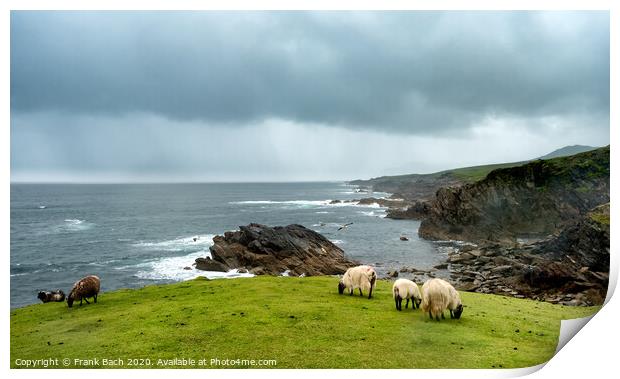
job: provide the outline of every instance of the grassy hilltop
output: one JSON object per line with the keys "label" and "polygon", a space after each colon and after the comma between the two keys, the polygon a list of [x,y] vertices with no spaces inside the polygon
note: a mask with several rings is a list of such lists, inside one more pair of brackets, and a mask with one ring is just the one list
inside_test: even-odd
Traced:
{"label": "grassy hilltop", "polygon": [[[336,277],[263,277],[227,280],[198,279],[179,283],[101,293],[99,303],[68,309],[65,303],[36,304],[11,311],[11,367],[16,368],[16,359],[62,358],[101,359],[122,358],[127,368],[129,358],[147,358],[151,360],[151,368],[179,366],[157,366],[157,359],[189,358],[250,359],[276,359],[278,368],[510,368],[531,366],[550,360],[556,348],[561,319],[585,317],[596,312],[600,307],[569,307],[528,300],[465,292],[461,293],[465,309],[461,320],[446,319],[440,322],[432,321],[419,310],[396,312],[391,295],[391,282],[379,281],[374,298],[370,300],[356,296],[338,295]],[[219,368],[208,364],[204,368]]]}

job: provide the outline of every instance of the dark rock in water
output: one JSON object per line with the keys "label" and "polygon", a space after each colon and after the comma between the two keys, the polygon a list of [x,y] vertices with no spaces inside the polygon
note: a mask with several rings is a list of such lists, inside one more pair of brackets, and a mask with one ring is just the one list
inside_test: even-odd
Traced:
{"label": "dark rock in water", "polygon": [[330,204],[338,204],[342,202],[341,200],[333,200],[328,203]]}
{"label": "dark rock in water", "polygon": [[397,270],[393,270],[395,271],[391,271],[387,272],[387,275],[390,277],[394,278],[399,276],[399,274]]}
{"label": "dark rock in water", "polygon": [[212,259],[209,257],[204,258],[196,258],[195,263],[196,268],[201,270],[208,271],[212,271],[225,272],[229,271],[229,267],[222,263]]}
{"label": "dark rock in water", "polygon": [[393,207],[389,209],[386,213],[386,218],[397,219],[407,219],[420,220],[424,218],[428,213],[430,209],[429,202],[425,201],[416,201],[410,204],[405,204],[404,203],[405,207]]}
{"label": "dark rock in water", "polygon": [[182,269],[186,270],[192,270],[192,268],[188,266],[187,266]]}
{"label": "dark rock in water", "polygon": [[447,269],[448,265],[447,263],[443,263],[441,264],[436,265],[433,267],[439,270],[442,270]]}
{"label": "dark rock in water", "polygon": [[238,273],[248,273],[248,270],[244,268],[240,268],[236,271],[238,271]]}
{"label": "dark rock in water", "polygon": [[401,236],[400,239],[402,241],[409,241],[409,238],[405,237],[406,236]]}
{"label": "dark rock in water", "polygon": [[359,263],[344,257],[344,251],[320,234],[303,226],[294,224],[283,227],[279,226],[273,227],[253,223],[246,226],[240,226],[239,231],[227,232],[222,236],[213,237],[214,244],[210,249],[213,260],[228,268],[244,267],[250,269],[251,273],[258,275],[266,274],[279,275],[288,270],[290,275],[298,275],[303,272],[306,276],[317,275],[329,275],[342,274],[350,267]]}
{"label": "dark rock in water", "polygon": [[259,267],[255,267],[250,270],[249,273],[256,275],[262,275],[266,274],[266,272],[264,268],[260,266]]}

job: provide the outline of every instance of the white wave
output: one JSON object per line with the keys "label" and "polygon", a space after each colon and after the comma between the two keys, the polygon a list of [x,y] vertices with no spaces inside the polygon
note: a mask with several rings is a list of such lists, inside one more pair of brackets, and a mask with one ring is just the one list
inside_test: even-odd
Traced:
{"label": "white wave", "polygon": [[192,250],[197,249],[204,249],[213,245],[213,234],[209,234],[207,235],[199,235],[187,237],[182,237],[171,240],[158,241],[152,242],[142,242],[136,243],[133,245],[150,250],[171,251],[171,252]]}
{"label": "white wave", "polygon": [[387,214],[386,213],[384,210],[382,211],[358,211],[357,213],[372,217],[378,217],[385,218]]}
{"label": "white wave", "polygon": [[44,205],[42,205],[37,208],[41,209],[46,209],[46,206]]}
{"label": "white wave", "polygon": [[229,204],[246,205],[278,205],[291,206],[303,208],[312,207],[324,208],[333,207],[352,207],[375,208],[382,208],[379,204],[375,203],[369,204],[359,204],[359,202],[353,201],[342,201],[334,203],[333,200],[291,200],[283,201],[261,200],[252,200],[248,201],[229,202]]}
{"label": "white wave", "polygon": [[314,213],[319,214],[330,214],[334,212],[324,211],[318,211]]}
{"label": "white wave", "polygon": [[345,244],[346,242],[342,240],[336,239],[330,239],[331,242],[337,245]]}
{"label": "white wave", "polygon": [[260,200],[252,200],[250,201],[246,201],[230,202],[230,204],[249,204],[253,205],[262,204],[286,204],[304,206],[316,206],[329,205],[330,200],[294,200],[282,201]]}
{"label": "white wave", "polygon": [[74,219],[65,219],[63,224],[56,227],[56,231],[69,232],[80,231],[87,230],[91,228],[96,224],[84,221],[86,220]]}
{"label": "white wave", "polygon": [[432,241],[438,244],[453,244],[459,246],[468,246],[477,247],[478,245],[474,243],[465,241],[457,240],[435,240],[437,241]]}
{"label": "white wave", "polygon": [[187,255],[181,256],[162,258],[149,262],[142,263],[132,267],[140,269],[136,272],[135,276],[142,279],[161,280],[169,280],[180,281],[193,279],[199,276],[204,276],[211,279],[219,278],[251,277],[255,275],[248,273],[239,273],[236,268],[227,272],[219,272],[198,270],[192,265],[196,258],[210,256],[209,251],[199,251]]}
{"label": "white wave", "polygon": [[283,276],[288,277],[290,273],[290,270],[286,270],[279,275]]}

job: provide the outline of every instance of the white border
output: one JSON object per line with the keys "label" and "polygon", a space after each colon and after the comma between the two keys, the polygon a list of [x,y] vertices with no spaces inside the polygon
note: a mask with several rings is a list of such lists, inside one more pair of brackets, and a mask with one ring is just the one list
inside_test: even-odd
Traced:
{"label": "white border", "polygon": [[[120,0],[82,2],[78,1],[6,0],[1,3],[0,38],[4,54],[0,64],[5,85],[1,95],[1,109],[5,122],[2,131],[2,163],[4,180],[2,188],[2,237],[5,261],[1,268],[3,294],[7,293],[10,281],[9,267],[10,205],[10,127],[9,103],[10,99],[10,65],[9,54],[10,10],[43,9],[117,9],[121,10],[144,9],[273,9],[409,9],[432,10],[455,9],[515,10],[539,9],[610,10],[611,42],[611,104],[618,104],[618,77],[614,68],[618,67],[618,2],[598,0],[580,1],[573,0],[555,1],[530,0],[490,1],[471,0],[467,1],[408,1],[396,0],[385,2],[363,0],[335,1],[247,1],[235,0],[224,2],[202,1],[138,1]],[[190,377],[225,377],[250,374],[260,377],[313,377],[317,375],[366,377],[371,378],[386,375],[393,377],[409,377],[454,378],[509,377],[524,375],[536,370],[531,377],[540,378],[609,376],[617,367],[618,316],[620,307],[617,300],[608,298],[608,304],[546,365],[526,369],[507,370],[417,370],[413,373],[409,370],[351,370],[344,372],[340,370],[251,370],[211,370],[207,372],[199,370],[187,370],[182,373]],[[85,374],[80,370],[9,370],[10,339],[9,334],[9,302],[6,296],[0,314],[3,327],[0,367],[13,377],[31,377],[38,374],[54,378],[77,377]],[[166,370],[132,371],[128,370],[116,370],[113,375],[167,378],[179,372]],[[612,238],[612,260],[610,276],[610,297],[616,287],[618,273],[617,242]],[[618,110],[612,106],[610,117],[611,141],[617,141]],[[94,377],[108,377],[113,372],[106,370],[89,370],[87,375]],[[618,208],[612,203],[612,218],[617,221]],[[616,176],[611,175],[612,188],[618,188]],[[617,162],[615,149],[612,149],[612,167]],[[616,224],[612,224],[612,236],[618,235]]]}

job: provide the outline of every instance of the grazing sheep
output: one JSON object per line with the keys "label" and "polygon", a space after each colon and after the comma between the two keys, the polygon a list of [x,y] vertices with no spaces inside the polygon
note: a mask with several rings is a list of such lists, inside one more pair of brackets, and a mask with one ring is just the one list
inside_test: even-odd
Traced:
{"label": "grazing sheep", "polygon": [[399,279],[394,282],[393,287],[393,294],[395,301],[396,305],[396,309],[400,311],[402,310],[402,303],[403,299],[406,299],[406,309],[411,298],[412,304],[412,309],[419,308],[422,301],[422,297],[417,284],[410,280],[406,279]]}
{"label": "grazing sheep", "polygon": [[377,276],[373,267],[365,265],[349,268],[344,274],[338,285],[339,294],[343,294],[345,287],[349,289],[350,295],[353,295],[354,289],[359,288],[360,296],[364,296],[362,290],[369,290],[368,300],[372,297],[372,292],[376,285]]}
{"label": "grazing sheep", "polygon": [[41,291],[39,292],[37,297],[44,303],[53,302],[63,302],[65,299],[65,293],[61,290],[58,290],[54,291]]}
{"label": "grazing sheep", "polygon": [[93,296],[95,304],[97,301],[97,296],[99,292],[100,288],[100,280],[97,276],[91,275],[81,279],[74,284],[72,289],[70,293],[67,298],[68,307],[72,307],[74,301],[80,300],[80,305],[82,305],[82,300],[86,301],[87,305],[91,303],[86,299]]}
{"label": "grazing sheep", "polygon": [[441,279],[435,278],[425,282],[422,288],[422,309],[425,313],[428,312],[431,319],[435,318],[438,322],[441,314],[441,318],[445,318],[443,312],[447,308],[450,312],[451,318],[459,319],[463,310],[463,306],[458,293],[451,284]]}

